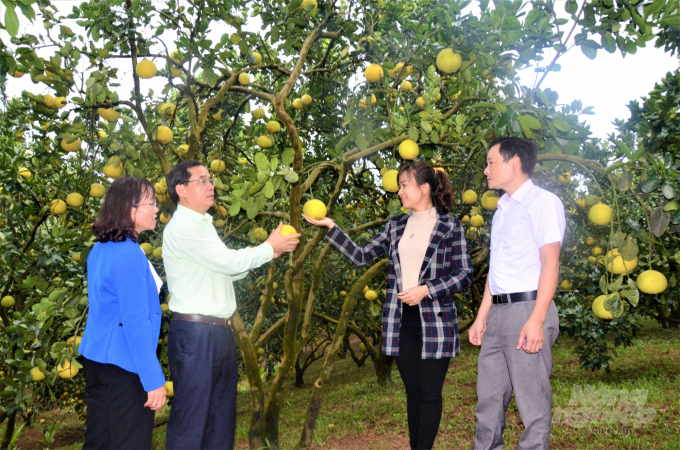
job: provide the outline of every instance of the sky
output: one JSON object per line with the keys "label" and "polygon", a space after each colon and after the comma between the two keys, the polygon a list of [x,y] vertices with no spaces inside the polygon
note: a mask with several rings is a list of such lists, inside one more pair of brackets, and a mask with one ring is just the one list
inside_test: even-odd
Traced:
{"label": "sky", "polygon": [[[576,99],[582,101],[584,106],[593,106],[595,114],[581,116],[591,127],[594,137],[604,139],[616,130],[612,123],[616,118],[626,120],[631,116],[627,106],[630,101],[646,95],[667,72],[679,68],[678,59],[653,47],[653,43],[648,43],[648,47],[639,49],[637,54],[622,57],[620,53],[610,54],[603,50],[599,50],[595,60],[588,59],[579,48],[574,48],[558,59],[562,71],[550,73],[541,87],[550,88],[559,94],[558,104],[567,104]],[[36,94],[50,93],[48,88],[42,84],[38,90],[27,75],[17,80],[10,77],[7,87],[8,96],[20,95],[22,90],[28,90]],[[68,14],[74,5],[79,5],[81,1],[60,0],[52,3],[58,7],[61,14]],[[25,17],[20,17],[21,23],[20,33],[27,31],[34,33],[42,31],[41,23],[30,24]],[[532,86],[535,75],[534,69],[525,69],[519,73],[523,85]],[[118,91],[122,99],[131,90],[133,77],[127,75]],[[153,80],[142,80],[142,88],[144,92],[154,87]],[[120,60],[120,65],[125,64],[124,69],[129,75],[131,70],[129,61]],[[0,35],[5,43],[9,38],[4,30],[0,30]],[[217,40],[222,33],[231,32],[225,26],[217,35]],[[172,36],[164,36],[164,40],[171,46]],[[54,51],[50,49],[38,54],[48,56]],[[70,24],[75,32],[79,27],[75,24]],[[547,60],[553,59],[551,55],[547,55]],[[5,8],[0,2],[0,9]]]}

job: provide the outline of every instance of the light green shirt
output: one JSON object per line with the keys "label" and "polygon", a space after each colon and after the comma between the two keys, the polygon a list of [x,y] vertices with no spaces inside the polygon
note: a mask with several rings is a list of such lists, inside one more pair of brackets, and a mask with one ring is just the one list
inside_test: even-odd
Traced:
{"label": "light green shirt", "polygon": [[229,249],[220,239],[212,223],[212,217],[208,214],[203,215],[179,204],[177,210],[163,231],[163,259],[170,295],[169,309],[175,312],[189,314],[199,314],[227,318],[233,315],[237,306],[232,282],[244,278],[250,270],[269,262],[273,257],[273,248],[267,242],[256,247],[237,250]]}

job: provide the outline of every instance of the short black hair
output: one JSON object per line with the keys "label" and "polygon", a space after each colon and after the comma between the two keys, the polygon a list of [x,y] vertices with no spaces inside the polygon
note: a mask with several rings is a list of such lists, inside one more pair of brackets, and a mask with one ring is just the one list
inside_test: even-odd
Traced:
{"label": "short black hair", "polygon": [[99,242],[123,242],[129,237],[136,243],[138,237],[135,228],[135,223],[132,218],[131,213],[132,208],[146,197],[155,195],[154,185],[146,179],[131,177],[123,177],[115,180],[109,187],[104,198],[104,202],[92,227],[93,233]]}
{"label": "short black hair", "polygon": [[522,172],[532,177],[537,160],[538,152],[538,146],[534,140],[528,140],[515,137],[501,137],[493,140],[489,145],[489,150],[496,145],[500,145],[499,152],[503,158],[504,162],[506,162],[515,156],[519,156]]}
{"label": "short black hair", "polygon": [[190,180],[191,174],[188,169],[202,165],[199,161],[193,160],[180,162],[166,175],[166,182],[169,194],[175,204],[179,204],[179,197],[176,191],[176,186],[185,183]]}

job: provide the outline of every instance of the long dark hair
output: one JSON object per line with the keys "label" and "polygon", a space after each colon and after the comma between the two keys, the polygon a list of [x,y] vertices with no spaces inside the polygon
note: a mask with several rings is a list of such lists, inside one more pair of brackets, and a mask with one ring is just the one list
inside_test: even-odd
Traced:
{"label": "long dark hair", "polygon": [[430,185],[430,195],[433,205],[440,214],[447,214],[451,210],[453,199],[453,193],[450,186],[448,176],[444,171],[436,170],[426,162],[415,162],[404,165],[399,169],[397,180],[400,180],[403,173],[413,176],[417,185],[420,186],[426,183]]}
{"label": "long dark hair", "polygon": [[99,242],[123,242],[129,237],[136,243],[138,237],[135,228],[135,224],[131,216],[131,209],[145,197],[155,195],[155,189],[152,183],[145,179],[132,177],[123,177],[115,180],[110,186],[105,196],[103,205],[99,212],[98,217],[92,227],[93,232]]}

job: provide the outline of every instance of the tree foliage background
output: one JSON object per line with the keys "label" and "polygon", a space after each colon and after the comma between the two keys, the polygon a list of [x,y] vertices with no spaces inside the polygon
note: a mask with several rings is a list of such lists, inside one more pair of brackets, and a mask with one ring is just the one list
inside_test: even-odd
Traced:
{"label": "tree foliage background", "polygon": [[[163,223],[175,210],[164,191],[163,177],[177,161],[196,158],[212,170],[216,181],[215,226],[230,248],[257,244],[281,220],[304,232],[297,252],[254,272],[238,286],[239,308],[234,327],[241,352],[243,394],[251,398],[250,448],[279,447],[278,420],[293,373],[299,385],[309,364],[319,359],[324,367],[314,385],[307,418],[301,426],[299,448],[309,447],[334,360],[347,352],[361,365],[370,357],[380,383],[390,382],[391,360],[380,353],[380,319],[385,286],[384,261],[354,269],[323,241],[324,231],[301,225],[302,205],[312,198],[324,201],[330,217],[362,243],[378,233],[391,215],[402,213],[397,195],[383,189],[382,174],[405,163],[397,148],[407,138],[419,144],[419,159],[446,170],[455,193],[487,191],[483,174],[487,146],[494,137],[509,135],[536,139],[541,150],[535,182],[561,196],[568,210],[568,231],[563,246],[561,279],[570,282],[556,296],[563,331],[578,340],[582,368],[609,371],[615,346],[631,344],[642,315],[651,315],[667,326],[679,326],[680,314],[677,292],[679,203],[677,147],[678,73],[668,74],[643,102],[629,105],[633,116],[605,141],[594,139],[583,117],[593,113],[580,102],[560,103],[558,92],[540,87],[566,51],[581,51],[592,60],[602,51],[633,57],[639,47],[653,44],[675,54],[680,28],[678,1],[457,1],[411,0],[266,1],[214,0],[153,2],[116,0],[82,2],[66,12],[45,0],[3,0],[2,26],[11,39],[0,41],[0,81],[4,95],[0,116],[0,291],[15,298],[15,306],[0,309],[2,364],[0,400],[9,435],[19,414],[29,421],[34,410],[56,404],[82,411],[82,375],[60,378],[55,367],[66,360],[78,369],[77,346],[65,341],[81,334],[87,317],[86,255],[94,243],[90,228],[103,199],[90,196],[91,185],[127,174],[155,181]],[[475,204],[464,204],[458,194],[453,214],[460,218],[481,215],[485,224],[468,230],[468,244],[475,263],[475,285],[456,297],[461,329],[475,316],[488,271],[488,225],[494,211]],[[636,271],[618,276],[608,272],[593,250],[594,245],[639,261]],[[649,267],[666,274],[670,287],[660,295],[640,294],[635,276]],[[162,274],[162,225],[141,237],[157,270]],[[609,226],[598,226],[587,220],[590,200],[610,205],[615,213]],[[437,69],[436,57],[446,47],[461,55],[461,67],[449,73]],[[22,73],[35,84],[16,98],[6,97],[6,86]],[[591,302],[603,294],[614,318],[606,321],[592,314]],[[77,192],[85,201],[60,213],[53,202]],[[169,317],[165,319],[158,353],[168,376],[166,347]],[[516,71],[532,67],[538,75],[533,86],[521,85]],[[141,78],[135,68],[152,60],[158,71],[150,78]],[[364,68],[378,63],[383,71],[374,83],[365,79]],[[364,344],[359,353],[347,345],[351,333]],[[379,295],[369,302],[362,292],[367,285]],[[35,23],[33,34],[18,32],[27,21]],[[32,381],[35,366],[47,379]]]}

